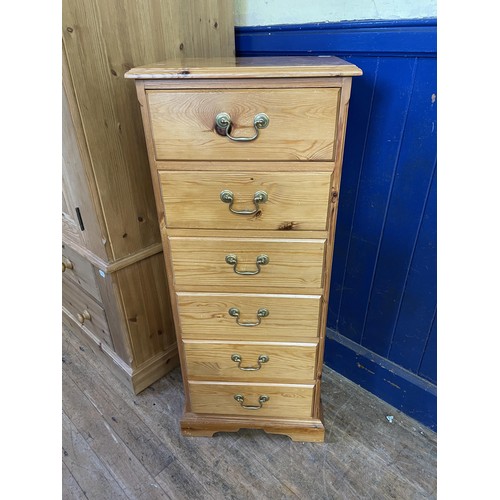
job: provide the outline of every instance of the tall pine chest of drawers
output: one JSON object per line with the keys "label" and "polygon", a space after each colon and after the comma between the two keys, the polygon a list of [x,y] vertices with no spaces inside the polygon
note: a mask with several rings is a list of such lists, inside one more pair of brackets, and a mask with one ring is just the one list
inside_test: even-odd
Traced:
{"label": "tall pine chest of drawers", "polygon": [[124,76],[135,79],[148,150],[178,342],[185,393],[185,410],[181,422],[182,433],[191,436],[211,436],[216,432],[252,428],[288,435],[296,441],[324,441],[320,390],[330,278],[346,124],[352,77],[363,74],[358,67],[334,57],[264,57],[260,58],[224,58],[155,64],[132,69]]}

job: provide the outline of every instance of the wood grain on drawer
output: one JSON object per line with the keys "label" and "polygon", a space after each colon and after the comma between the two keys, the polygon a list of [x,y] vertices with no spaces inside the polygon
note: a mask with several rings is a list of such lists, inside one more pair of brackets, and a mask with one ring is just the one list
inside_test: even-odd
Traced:
{"label": "wood grain on drawer", "polygon": [[[177,292],[177,300],[182,338],[187,339],[212,340],[262,340],[299,341],[318,337],[319,317],[321,302],[321,295],[240,294],[218,293],[199,293]],[[261,318],[261,323],[253,327],[237,325],[237,320],[241,323],[254,323],[258,322],[257,313],[261,308],[267,309],[269,315]],[[238,309],[240,313],[238,318],[231,316],[228,311],[233,308]]]}
{"label": "wood grain on drawer", "polygon": [[[243,289],[247,286],[277,287],[323,287],[323,268],[325,239],[287,239],[223,238],[169,237],[175,284],[179,291],[182,285],[214,285],[235,286]],[[258,270],[257,260],[262,256],[267,256],[269,263],[260,266],[260,273],[251,275],[241,275],[234,272],[235,265],[225,262],[229,256],[237,258],[236,272],[254,272]]]}
{"label": "wood grain on drawer", "polygon": [[315,377],[315,366],[317,347],[317,343],[281,343],[271,342],[265,343],[233,342],[221,343],[202,341],[184,341],[188,379],[193,380],[236,381],[253,382],[262,381],[266,382],[297,383],[311,383]]}
{"label": "wood grain on drawer", "polygon": [[79,323],[85,328],[89,330],[101,340],[105,342],[111,347],[113,346],[104,309],[94,300],[90,297],[77,285],[67,278],[63,277],[62,286],[62,305],[75,321]]}
{"label": "wood grain on drawer", "polygon": [[[227,229],[304,230],[325,230],[326,226],[330,188],[330,172],[235,172],[169,171],[159,173],[163,202],[165,206],[167,227],[178,228]],[[257,192],[265,192],[268,201],[255,204],[254,199]],[[222,191],[231,192],[233,201],[231,205],[221,200]],[[256,213],[246,215],[231,213],[230,206],[233,211],[247,211]]]}
{"label": "wood grain on drawer", "polygon": [[[179,91],[161,90],[147,91],[155,155],[158,160],[173,160],[177,159],[198,160],[334,160],[334,153],[340,88],[290,88],[286,89],[218,89],[203,91]],[[251,137],[256,133],[253,124],[256,114],[265,113],[269,118],[269,125],[260,131],[257,139],[250,142],[236,142],[215,132],[215,117],[222,112],[229,113],[232,122],[231,135],[238,137]]]}
{"label": "wood grain on drawer", "polygon": [[101,295],[97,284],[96,277],[92,264],[86,259],[66,245],[63,245],[62,252],[63,275],[79,285],[99,301],[101,301]]}
{"label": "wood grain on drawer", "polygon": [[[314,385],[287,385],[271,384],[213,383],[189,381],[191,409],[194,413],[239,415],[257,417],[307,418],[312,416],[312,405]],[[235,394],[243,396],[243,404],[249,406],[259,406],[259,397],[268,396],[268,401],[262,403],[262,408],[255,410],[243,408],[239,402],[234,399]]]}

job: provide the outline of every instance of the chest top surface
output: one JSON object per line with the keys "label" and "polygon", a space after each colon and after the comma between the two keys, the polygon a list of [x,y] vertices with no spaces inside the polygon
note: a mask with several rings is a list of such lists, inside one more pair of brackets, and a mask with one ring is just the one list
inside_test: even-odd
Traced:
{"label": "chest top surface", "polygon": [[356,66],[335,56],[274,56],[272,57],[229,57],[207,58],[188,58],[145,65],[131,69],[125,74],[125,78],[136,79],[160,79],[237,78],[310,77],[346,77],[362,75],[362,71]]}

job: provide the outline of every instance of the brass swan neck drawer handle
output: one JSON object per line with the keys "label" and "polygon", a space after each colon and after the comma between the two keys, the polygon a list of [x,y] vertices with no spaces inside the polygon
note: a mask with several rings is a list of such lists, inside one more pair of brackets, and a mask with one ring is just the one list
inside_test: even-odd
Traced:
{"label": "brass swan neck drawer handle", "polygon": [[229,190],[223,190],[220,194],[220,198],[222,202],[229,204],[229,210],[233,213],[239,215],[252,215],[256,214],[259,210],[259,203],[266,203],[268,200],[268,194],[264,191],[258,191],[254,194],[253,201],[255,208],[252,210],[233,210],[234,194]]}
{"label": "brass swan neck drawer handle", "polygon": [[269,396],[265,395],[260,395],[258,400],[259,404],[259,406],[247,405],[244,404],[244,396],[240,394],[233,395],[235,400],[240,403],[241,407],[248,410],[258,410],[262,408],[264,403],[270,400]]}
{"label": "brass swan neck drawer handle", "polygon": [[257,312],[257,322],[240,322],[239,318],[240,316],[240,312],[238,308],[230,308],[228,311],[229,315],[236,318],[236,322],[239,326],[246,327],[252,327],[257,326],[261,324],[262,318],[269,316],[269,310],[265,308],[260,308]]}
{"label": "brass swan neck drawer handle", "polygon": [[255,372],[261,369],[263,364],[269,362],[269,357],[265,354],[261,354],[257,359],[257,366],[240,366],[243,359],[239,354],[234,354],[231,356],[231,360],[238,364],[238,368],[246,372]]}
{"label": "brass swan neck drawer handle", "polygon": [[259,255],[256,259],[257,270],[253,271],[239,271],[237,268],[238,260],[236,255],[230,254],[231,255],[226,255],[225,260],[226,263],[233,266],[233,270],[236,274],[243,275],[254,275],[259,274],[261,270],[261,266],[269,264],[269,257],[264,254]]}
{"label": "brass swan neck drawer handle", "polygon": [[255,140],[259,135],[259,130],[268,127],[270,119],[265,113],[260,113],[255,116],[253,122],[255,133],[252,137],[235,137],[230,135],[231,128],[232,124],[230,114],[222,112],[216,116],[215,121],[215,128],[216,132],[220,135],[224,135],[233,141],[240,142],[249,142]]}

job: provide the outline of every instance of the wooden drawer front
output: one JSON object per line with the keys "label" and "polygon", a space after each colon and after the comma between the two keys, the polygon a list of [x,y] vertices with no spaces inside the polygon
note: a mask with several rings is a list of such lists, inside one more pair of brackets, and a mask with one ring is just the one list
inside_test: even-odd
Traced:
{"label": "wooden drawer front", "polygon": [[[258,381],[288,383],[311,383],[315,377],[315,366],[317,347],[317,343],[288,344],[278,343],[264,343],[260,344],[240,342],[228,343],[212,343],[201,341],[184,341],[184,348],[186,356],[187,374],[190,380],[202,380],[256,382]],[[253,370],[245,370],[241,368],[256,368]]]}
{"label": "wooden drawer front", "polygon": [[[169,237],[173,265],[175,286],[180,287],[187,285],[206,285],[235,286],[243,288],[247,286],[278,287],[323,287],[323,267],[325,239],[265,239],[243,238],[221,238]],[[226,256],[236,256],[237,260],[236,271],[241,272],[257,272],[257,259],[262,255],[268,256],[269,264],[260,266],[261,272],[253,275],[239,275],[234,270],[234,265],[226,263]]]}
{"label": "wooden drawer front", "polygon": [[[183,339],[216,340],[260,340],[301,341],[318,337],[319,317],[322,296],[318,295],[236,294],[230,294],[222,293],[218,294],[177,292],[177,301],[182,335]],[[268,316],[260,318],[260,324],[252,327],[238,325],[237,321],[244,324],[258,322],[257,312],[264,307],[268,312]],[[229,315],[229,310],[236,308],[240,312],[238,317]]]}
{"label": "wooden drawer front", "polygon": [[[191,407],[193,412],[207,414],[221,414],[260,417],[305,418],[311,417],[314,385],[245,384],[235,383],[220,384],[189,381]],[[259,396],[268,396],[270,400],[262,403],[262,408],[255,410],[243,408],[239,402],[234,399],[234,395],[240,395],[244,397],[243,405],[259,406]]]}
{"label": "wooden drawer front", "polygon": [[[111,347],[113,347],[104,309],[98,304],[81,289],[75,284],[67,278],[63,278],[62,287],[62,305],[75,320]],[[85,316],[85,310],[90,315],[90,319],[85,318],[82,324],[78,315]]]}
{"label": "wooden drawer front", "polygon": [[62,254],[63,271],[64,276],[76,283],[99,301],[101,301],[101,295],[96,280],[94,269],[91,263],[66,245],[63,245]]}
{"label": "wooden drawer front", "polygon": [[[167,227],[179,228],[227,229],[302,230],[326,230],[330,186],[330,172],[284,172],[264,173],[179,171],[159,172],[163,201],[165,205]],[[235,211],[256,211],[255,214],[246,215],[231,213],[230,204],[222,201],[220,196],[222,191],[230,191],[234,200],[231,209]],[[267,201],[256,206],[254,199],[257,192],[266,192]]]}
{"label": "wooden drawer front", "polygon": [[[336,125],[340,88],[298,88],[294,89],[229,89],[198,91],[185,91],[156,90],[147,92],[151,121],[155,155],[158,160],[173,160],[177,159],[198,160],[333,160],[336,136]],[[254,119],[257,114],[264,113],[269,117],[269,126],[259,131],[258,139],[248,142],[236,142],[215,132],[215,117],[222,112],[229,113],[232,122],[231,135],[238,137],[251,137],[255,134]]]}

